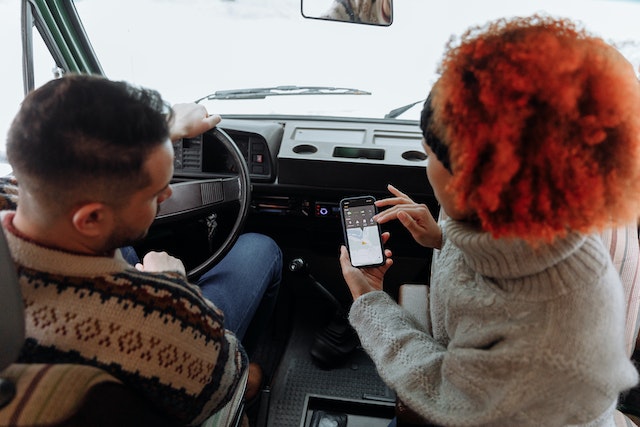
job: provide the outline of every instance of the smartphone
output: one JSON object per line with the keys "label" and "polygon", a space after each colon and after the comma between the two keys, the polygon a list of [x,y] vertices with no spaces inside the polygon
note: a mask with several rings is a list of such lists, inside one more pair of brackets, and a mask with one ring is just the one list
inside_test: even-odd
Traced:
{"label": "smartphone", "polygon": [[372,196],[362,196],[345,198],[340,201],[340,210],[345,242],[349,252],[351,263],[354,267],[370,267],[383,265],[385,261],[384,250],[381,237],[381,230],[379,224],[373,220],[373,216],[377,213],[377,209],[374,203],[376,199]]}

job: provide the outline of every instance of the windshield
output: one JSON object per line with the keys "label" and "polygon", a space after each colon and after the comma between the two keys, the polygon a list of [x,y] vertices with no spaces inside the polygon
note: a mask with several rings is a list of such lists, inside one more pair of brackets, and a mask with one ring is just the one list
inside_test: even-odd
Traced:
{"label": "windshield", "polygon": [[640,11],[640,2],[607,0],[545,1],[463,1],[397,0],[394,5],[392,26],[382,27],[306,19],[300,13],[300,0],[151,0],[123,1],[77,0],[76,5],[105,72],[110,78],[127,80],[157,89],[172,103],[199,100],[218,91],[286,86],[302,86],[356,89],[350,94],[327,91],[314,94],[303,93],[292,96],[269,96],[257,99],[202,100],[210,111],[225,114],[301,114],[384,118],[392,109],[418,102],[416,106],[397,116],[401,119],[418,120],[421,103],[436,78],[437,65],[451,36],[460,34],[471,25],[481,24],[498,17],[529,14],[540,11],[581,20],[589,30],[620,46],[622,51],[638,68],[640,31],[637,21]]}
{"label": "windshield", "polygon": [[[76,0],[75,4],[104,71],[109,78],[125,80],[159,90],[170,103],[202,100],[210,112],[223,114],[289,114],[384,118],[390,116],[418,121],[421,103],[437,77],[437,65],[451,36],[460,34],[471,25],[478,25],[499,17],[530,14],[541,11],[582,21],[589,30],[616,44],[638,71],[640,67],[640,26],[636,23],[640,12],[640,1],[608,0],[540,0],[534,1],[490,0],[479,2],[475,0],[395,0],[392,25],[385,27],[306,19],[301,14],[300,0]],[[0,152],[4,151],[4,136],[23,96],[20,53],[20,4],[13,0],[0,0],[1,40],[0,48],[5,62],[0,73],[0,129],[3,135]],[[289,91],[291,96],[270,96],[253,99],[205,99],[218,91],[280,87],[349,88],[346,92],[337,90],[298,91]],[[36,86],[53,77],[51,57],[41,60],[48,53],[41,42],[35,45]]]}

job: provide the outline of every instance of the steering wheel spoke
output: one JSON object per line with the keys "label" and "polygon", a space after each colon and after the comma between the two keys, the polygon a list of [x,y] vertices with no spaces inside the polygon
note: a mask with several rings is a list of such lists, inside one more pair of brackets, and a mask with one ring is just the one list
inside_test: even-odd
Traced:
{"label": "steering wheel spoke", "polygon": [[219,178],[182,182],[171,185],[172,191],[172,196],[161,204],[159,212],[155,220],[157,224],[175,221],[176,217],[183,219],[193,216],[199,216],[233,202],[239,202],[241,197],[241,187],[239,178],[236,176],[227,178]]}

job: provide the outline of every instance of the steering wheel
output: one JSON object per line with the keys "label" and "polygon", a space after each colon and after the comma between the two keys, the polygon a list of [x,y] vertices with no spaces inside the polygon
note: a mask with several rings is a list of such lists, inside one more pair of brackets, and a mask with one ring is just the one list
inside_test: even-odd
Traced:
{"label": "steering wheel", "polygon": [[239,236],[247,216],[250,203],[250,180],[248,166],[242,154],[237,146],[227,133],[216,127],[204,133],[214,137],[215,141],[221,143],[228,152],[234,165],[235,175],[197,180],[193,180],[171,184],[172,196],[163,202],[154,222],[155,225],[171,222],[179,222],[192,217],[196,217],[233,203],[239,203],[239,212],[230,232],[221,245],[206,259],[201,263],[187,272],[188,279],[192,280],[211,268],[227,254]]}

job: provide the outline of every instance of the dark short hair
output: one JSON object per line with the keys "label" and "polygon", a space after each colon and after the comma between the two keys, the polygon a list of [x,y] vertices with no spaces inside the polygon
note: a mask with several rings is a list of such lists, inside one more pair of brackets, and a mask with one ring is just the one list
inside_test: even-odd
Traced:
{"label": "dark short hair", "polygon": [[432,94],[430,93],[425,101],[421,114],[420,125],[425,142],[437,158],[450,173],[452,172],[448,147],[441,138],[436,135],[433,128],[433,117]]}
{"label": "dark short hair", "polygon": [[28,185],[30,190],[51,198],[91,197],[117,200],[148,184],[149,178],[143,168],[144,163],[151,150],[165,142],[169,136],[168,121],[171,110],[156,91],[136,87],[124,82],[112,81],[102,77],[86,75],[70,75],[51,81],[29,94],[25,99],[9,130],[7,144],[7,157],[21,186]]}

